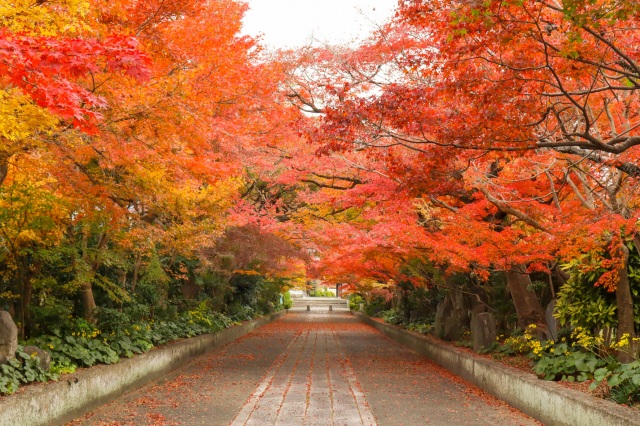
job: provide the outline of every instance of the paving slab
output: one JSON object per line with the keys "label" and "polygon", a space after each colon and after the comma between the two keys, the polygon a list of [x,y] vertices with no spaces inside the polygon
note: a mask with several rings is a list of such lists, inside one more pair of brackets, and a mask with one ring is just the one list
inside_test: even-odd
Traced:
{"label": "paving slab", "polygon": [[392,425],[531,425],[539,423],[444,370],[424,357],[387,338],[373,328],[361,323],[347,312],[304,311],[294,312],[190,363],[160,380],[123,396],[119,399],[71,423],[75,425],[292,425],[343,425],[347,426]]}

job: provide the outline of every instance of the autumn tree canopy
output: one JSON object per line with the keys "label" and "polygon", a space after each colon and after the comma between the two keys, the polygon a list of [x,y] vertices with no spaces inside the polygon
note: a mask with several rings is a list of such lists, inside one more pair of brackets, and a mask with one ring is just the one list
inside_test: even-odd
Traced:
{"label": "autumn tree canopy", "polygon": [[479,283],[489,283],[496,272],[505,273],[521,326],[545,322],[541,304],[531,293],[529,274],[547,274],[552,292],[566,277],[560,266],[588,256],[601,266],[593,284],[617,295],[618,328],[634,334],[633,301],[627,271],[630,247],[639,247],[638,226],[640,43],[638,4],[630,1],[597,0],[531,1],[400,0],[395,17],[358,46],[311,46],[293,51],[270,52],[240,32],[247,5],[237,1],[146,1],[60,0],[34,3],[24,0],[0,6],[0,231],[3,267],[0,300],[15,314],[25,335],[37,326],[31,311],[66,302],[73,313],[93,322],[101,307],[119,309],[137,303],[150,288],[163,295],[159,307],[206,295],[229,304],[234,283],[256,274],[267,279],[308,276],[334,283],[357,283],[364,279],[431,287],[438,277],[466,274]]}
{"label": "autumn tree canopy", "polygon": [[[627,283],[628,241],[637,239],[638,119],[638,6],[629,2],[525,2],[409,1],[400,1],[395,19],[357,49],[310,48],[288,57],[287,93],[291,101],[312,118],[304,122],[302,132],[313,147],[296,148],[304,155],[316,155],[319,161],[306,163],[304,168],[292,166],[312,188],[305,211],[315,219],[309,235],[329,248],[326,266],[335,273],[337,264],[344,267],[345,276],[359,270],[363,275],[402,278],[402,266],[408,259],[426,257],[451,273],[467,271],[486,280],[492,271],[506,270],[512,296],[527,289],[516,278],[532,270],[552,274],[558,265],[589,253],[597,253],[604,269],[595,284],[617,294],[620,327],[633,334],[633,314],[628,308],[632,299]],[[545,322],[539,305],[521,306],[523,323]]]}

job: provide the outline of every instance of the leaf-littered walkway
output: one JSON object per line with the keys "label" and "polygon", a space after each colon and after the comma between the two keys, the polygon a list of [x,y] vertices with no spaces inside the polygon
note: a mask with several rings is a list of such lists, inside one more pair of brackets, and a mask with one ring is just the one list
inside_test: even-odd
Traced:
{"label": "leaf-littered walkway", "polygon": [[534,425],[539,423],[448,372],[425,358],[387,338],[374,329],[361,323],[347,312],[310,311],[290,313],[280,319],[193,361],[174,373],[128,394],[71,424],[78,425],[387,425]]}

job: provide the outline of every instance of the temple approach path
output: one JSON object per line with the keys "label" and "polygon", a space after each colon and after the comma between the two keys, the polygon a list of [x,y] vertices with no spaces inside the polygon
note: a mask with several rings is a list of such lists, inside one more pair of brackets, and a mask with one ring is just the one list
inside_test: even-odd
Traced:
{"label": "temple approach path", "polygon": [[387,338],[374,329],[361,323],[347,312],[312,311],[308,312],[293,312],[219,349],[199,357],[175,372],[130,393],[71,423],[77,425],[369,425],[534,425],[539,423],[446,371],[422,356]]}

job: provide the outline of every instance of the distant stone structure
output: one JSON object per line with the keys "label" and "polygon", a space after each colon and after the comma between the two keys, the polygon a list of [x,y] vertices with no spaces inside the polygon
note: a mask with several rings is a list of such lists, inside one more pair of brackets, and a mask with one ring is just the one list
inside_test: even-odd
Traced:
{"label": "distant stone structure", "polygon": [[10,314],[5,311],[0,311],[0,363],[6,362],[8,360],[15,358],[18,342],[18,330]]}
{"label": "distant stone structure", "polygon": [[469,307],[464,295],[460,292],[454,291],[450,291],[440,303],[437,308],[435,320],[435,333],[437,337],[450,341],[459,339],[468,327],[469,323]]}

